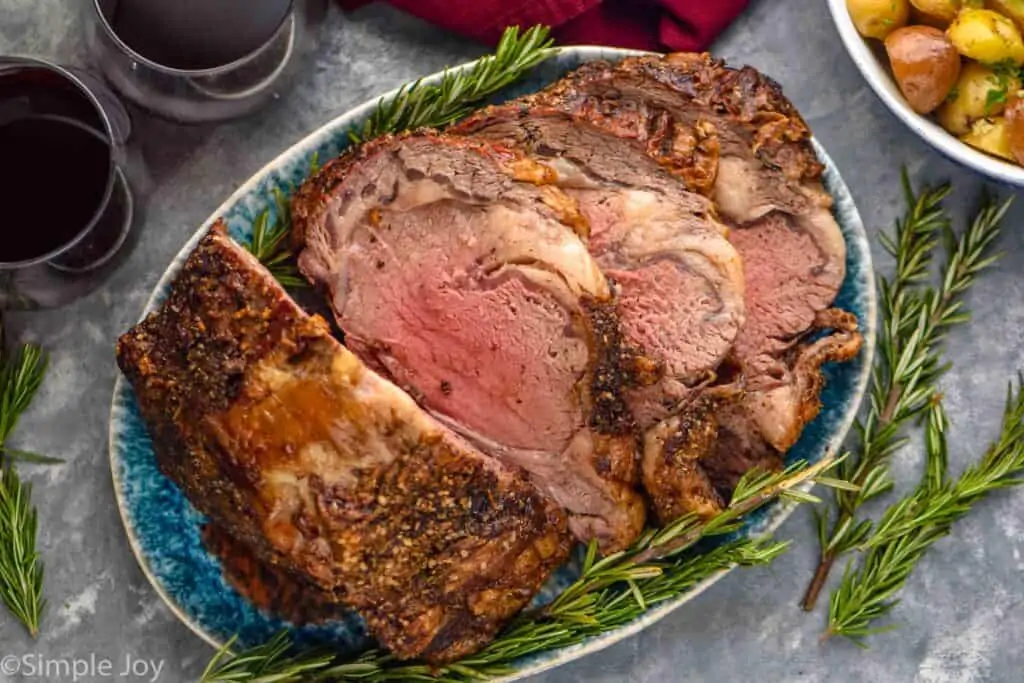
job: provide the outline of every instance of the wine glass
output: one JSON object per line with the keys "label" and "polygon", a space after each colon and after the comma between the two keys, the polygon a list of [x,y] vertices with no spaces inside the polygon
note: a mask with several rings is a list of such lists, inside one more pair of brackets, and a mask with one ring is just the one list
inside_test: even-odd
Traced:
{"label": "wine glass", "polygon": [[101,71],[122,96],[147,110],[177,122],[196,123],[232,119],[252,112],[278,97],[292,81],[304,58],[315,46],[317,31],[326,14],[329,0],[90,0],[84,0],[88,45]]}
{"label": "wine glass", "polygon": [[134,203],[125,165],[125,145],[130,132],[130,118],[99,78],[88,73],[30,56],[0,56],[0,199],[5,208],[5,239],[0,242],[0,308],[35,308],[59,305],[90,291],[108,274],[126,244],[132,226]]}

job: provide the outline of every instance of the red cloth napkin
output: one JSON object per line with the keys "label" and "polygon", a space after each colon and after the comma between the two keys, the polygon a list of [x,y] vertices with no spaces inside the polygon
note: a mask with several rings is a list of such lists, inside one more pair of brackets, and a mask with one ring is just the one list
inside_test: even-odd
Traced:
{"label": "red cloth napkin", "polygon": [[[538,23],[552,26],[554,38],[561,44],[593,44],[659,51],[703,51],[742,11],[750,0],[386,0],[393,6],[443,28],[486,43],[495,44],[506,26],[517,25],[525,28]],[[373,0],[340,0],[343,8],[352,9]]]}

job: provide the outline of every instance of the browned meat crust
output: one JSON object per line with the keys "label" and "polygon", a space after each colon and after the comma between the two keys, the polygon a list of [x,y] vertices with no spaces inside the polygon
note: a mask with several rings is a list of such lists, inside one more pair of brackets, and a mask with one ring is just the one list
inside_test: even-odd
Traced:
{"label": "browned meat crust", "polygon": [[[634,100],[616,102],[594,101],[593,106],[619,115],[574,110],[550,104],[535,95],[504,104],[486,107],[472,114],[448,131],[461,135],[475,135],[488,140],[505,142],[531,155],[543,158],[565,156],[577,161],[594,177],[632,187],[655,190],[668,194],[695,213],[707,213],[710,218],[714,218],[714,206],[698,197],[689,198],[669,168],[683,174],[710,173],[712,182],[717,166],[717,152],[705,156],[707,168],[686,149],[665,139],[670,115],[663,111],[648,112],[646,102]],[[583,128],[590,127],[611,139],[604,141],[592,134],[581,138],[586,144],[554,134],[551,129],[566,119]]]}
{"label": "browned meat crust", "polygon": [[646,434],[642,472],[644,485],[660,524],[666,524],[692,511],[704,517],[713,516],[724,507],[723,497],[716,489],[702,462],[709,452],[713,452],[718,439],[718,424],[717,415],[719,401],[708,394],[696,399],[689,408],[655,426]]}
{"label": "browned meat crust", "polygon": [[205,236],[184,265],[163,305],[118,340],[118,364],[133,386],[152,437],[161,470],[175,482],[202,513],[263,560],[304,578],[359,610],[380,642],[401,658],[422,657],[435,663],[457,658],[477,650],[529,601],[552,570],[567,557],[569,542],[564,514],[542,498],[523,476],[478,453],[424,415],[408,397],[364,367],[331,337],[325,321],[302,312],[258,262],[229,240],[222,223]]}
{"label": "browned meat crust", "polygon": [[[794,445],[801,435],[803,427],[817,416],[821,408],[820,394],[825,382],[820,368],[827,362],[845,362],[854,359],[863,348],[863,339],[855,315],[835,308],[830,308],[818,314],[811,332],[825,331],[826,335],[816,340],[795,345],[782,360],[789,371],[791,379],[777,388],[752,395],[748,410],[759,419],[761,431],[777,450],[785,452]],[[785,426],[781,431],[774,429],[776,425]]]}
{"label": "browned meat crust", "polygon": [[782,455],[763,440],[742,408],[743,392],[735,385],[724,385],[699,392],[692,401],[676,415],[661,422],[645,434],[642,470],[643,481],[660,524],[668,524],[686,514],[694,513],[703,518],[713,517],[724,509],[741,477],[750,470],[777,471],[782,467]]}
{"label": "browned meat crust", "polygon": [[823,169],[812,148],[809,129],[776,82],[751,67],[734,69],[707,54],[679,53],[670,55],[628,58],[616,64],[600,61],[591,62],[541,92],[524,98],[523,102],[558,107],[621,136],[635,138],[644,145],[655,159],[696,191],[710,193],[716,179],[719,155],[754,155],[781,185],[817,180]]}
{"label": "browned meat crust", "polygon": [[338,600],[333,594],[277,565],[273,565],[259,559],[248,546],[229,535],[214,525],[207,523],[202,530],[203,543],[210,552],[220,560],[224,577],[234,588],[259,609],[295,624],[313,623],[342,618],[349,610],[348,606]]}

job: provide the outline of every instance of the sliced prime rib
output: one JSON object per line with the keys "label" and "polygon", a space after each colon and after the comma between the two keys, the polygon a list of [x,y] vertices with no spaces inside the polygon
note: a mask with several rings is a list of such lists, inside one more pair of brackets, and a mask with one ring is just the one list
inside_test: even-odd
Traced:
{"label": "sliced prime rib", "polygon": [[854,315],[830,309],[821,314],[816,326],[834,330],[833,334],[801,343],[786,351],[782,360],[790,370],[791,380],[767,391],[747,392],[737,383],[720,384],[701,392],[682,410],[645,433],[642,460],[643,481],[659,521],[664,525],[689,512],[708,517],[721,511],[730,500],[732,492],[741,477],[753,468],[765,471],[779,470],[783,463],[783,452],[773,444],[796,437],[772,431],[802,426],[814,418],[820,408],[820,393],[824,382],[820,369],[825,362],[848,360],[858,352],[862,342]]}
{"label": "sliced prime rib", "polygon": [[218,527],[271,564],[286,569],[358,610],[381,643],[401,658],[422,657],[437,663],[476,651],[533,596],[553,568],[567,557],[569,542],[564,513],[544,498],[519,471],[484,455],[429,417],[409,396],[371,370],[332,337],[324,319],[305,314],[251,255],[230,240],[221,222],[207,233],[186,261],[163,305],[118,340],[117,363],[132,385],[152,437],[160,469],[181,488],[190,501]]}
{"label": "sliced prime rib", "polygon": [[[541,92],[522,99],[521,106],[556,107],[583,121],[639,143],[650,157],[692,189],[712,197],[723,220],[731,227],[729,238],[743,260],[745,279],[745,321],[738,334],[728,364],[738,371],[743,388],[731,418],[735,431],[750,436],[740,441],[749,444],[755,434],[778,453],[788,450],[820,408],[816,392],[821,383],[806,376],[819,373],[813,360],[801,361],[801,353],[811,353],[812,347],[799,342],[817,332],[832,333],[830,360],[847,360],[859,352],[861,341],[851,316],[829,309],[845,277],[846,244],[831,212],[832,200],[821,183],[822,166],[815,153],[806,124],[775,82],[749,67],[733,69],[703,53],[629,58],[617,64],[593,61]],[[662,485],[645,478],[646,488]]]}
{"label": "sliced prime rib", "polygon": [[293,227],[300,244],[299,267],[311,281],[325,288],[349,348],[408,392],[442,422],[489,453],[526,469],[537,486],[568,510],[570,529],[584,542],[596,537],[606,552],[624,547],[641,532],[645,515],[643,499],[637,491],[638,461],[634,425],[621,393],[631,382],[652,381],[650,363],[623,344],[608,284],[580,237],[589,229],[574,200],[551,183],[556,172],[510,149],[471,138],[423,133],[375,140],[334,160],[303,185],[293,203]]}
{"label": "sliced prime rib", "polygon": [[663,368],[660,382],[628,391],[630,408],[643,429],[670,415],[694,386],[707,381],[730,350],[743,322],[743,267],[708,199],[687,190],[631,139],[609,134],[599,127],[554,108],[505,105],[484,109],[449,131],[507,143],[556,170],[555,183],[579,202],[580,211],[591,226],[587,247],[616,290],[616,308],[627,342]]}

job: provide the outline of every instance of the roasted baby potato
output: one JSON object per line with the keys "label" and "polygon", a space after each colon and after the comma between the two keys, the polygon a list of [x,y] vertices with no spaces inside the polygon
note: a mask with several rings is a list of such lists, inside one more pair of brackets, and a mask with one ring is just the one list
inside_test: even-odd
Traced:
{"label": "roasted baby potato", "polygon": [[955,47],[941,30],[927,26],[906,26],[890,33],[884,42],[895,79],[902,93],[914,111],[923,114],[929,113],[941,105],[957,81],[961,68],[961,59]]}
{"label": "roasted baby potato", "polygon": [[947,30],[947,35],[961,55],[980,62],[992,64],[1009,61],[1019,65],[1024,63],[1024,41],[1018,28],[1010,18],[991,10],[983,9],[963,9]]}
{"label": "roasted baby potato", "polygon": [[962,141],[980,150],[995,156],[1011,161],[1016,161],[1011,149],[1009,128],[1005,117],[996,117],[991,119],[981,119],[973,123],[969,133],[961,137]]}
{"label": "roasted baby potato", "polygon": [[960,0],[910,0],[911,5],[916,9],[924,22],[933,25],[943,27],[948,26],[957,15],[961,8],[961,4]]}
{"label": "roasted baby potato", "polygon": [[1019,28],[1024,24],[1024,0],[986,0],[986,7],[990,9],[998,12],[1010,18],[1016,22]]}
{"label": "roasted baby potato", "polygon": [[939,19],[923,13],[912,6],[907,25],[925,25],[943,29],[948,27],[950,21]]}
{"label": "roasted baby potato", "polygon": [[997,75],[994,70],[975,62],[968,62],[963,65],[957,81],[944,103],[942,103],[937,112],[938,121],[946,130],[958,136],[968,134],[972,122],[983,117],[998,115],[1003,111],[1008,93],[1014,92],[1021,87],[1018,79],[1004,75]]}
{"label": "roasted baby potato", "polygon": [[910,6],[908,0],[847,0],[847,7],[854,25],[862,36],[870,38],[883,39],[893,31],[905,25],[908,19]]}
{"label": "roasted baby potato", "polygon": [[1024,165],[1024,92],[1018,91],[1012,95],[1005,109],[1004,115],[1008,136],[1009,148],[1017,163]]}

